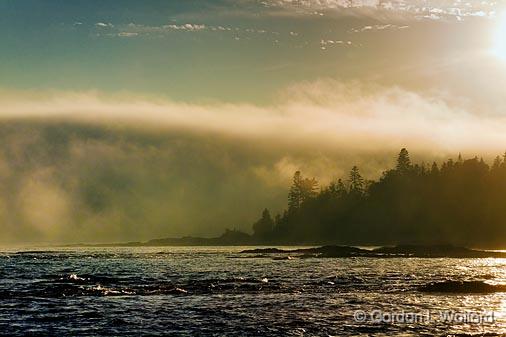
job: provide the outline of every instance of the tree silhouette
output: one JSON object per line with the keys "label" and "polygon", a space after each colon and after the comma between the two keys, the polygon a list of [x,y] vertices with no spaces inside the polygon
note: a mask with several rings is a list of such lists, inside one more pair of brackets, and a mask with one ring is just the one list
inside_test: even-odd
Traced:
{"label": "tree silhouette", "polygon": [[261,217],[258,221],[253,224],[253,228],[254,236],[258,237],[263,238],[267,237],[272,231],[274,227],[274,223],[268,209],[264,209],[264,210]]}
{"label": "tree silhouette", "polygon": [[398,156],[396,168],[397,172],[401,174],[405,174],[410,171],[412,164],[411,166],[411,161],[409,157],[409,154],[406,148],[402,148]]}
{"label": "tree silhouette", "polygon": [[289,212],[293,212],[297,210],[300,206],[302,202],[302,178],[301,173],[300,171],[296,171],[293,178],[293,182],[289,192],[288,199],[288,208]]}
{"label": "tree silhouette", "polygon": [[353,194],[362,195],[364,192],[365,186],[365,182],[359,171],[358,167],[354,165],[350,172],[349,177],[349,192]]}
{"label": "tree silhouette", "polygon": [[315,178],[305,178],[301,175],[300,171],[296,171],[293,178],[293,183],[290,189],[288,197],[288,207],[290,212],[295,211],[300,208],[303,203],[317,196],[318,183]]}
{"label": "tree silhouette", "polygon": [[500,169],[502,162],[501,158],[500,156],[496,156],[495,158],[492,166],[492,170],[496,170]]}
{"label": "tree silhouette", "polygon": [[376,181],[366,182],[356,165],[350,170],[346,186],[341,179],[332,182],[319,191],[316,179],[304,178],[299,170],[295,173],[288,200],[288,209],[273,222],[268,211],[264,210],[261,219],[254,224],[255,236],[265,238],[269,243],[298,244],[325,244],[330,243],[353,244],[444,243],[472,246],[503,246],[506,232],[506,155],[495,158],[490,168],[482,158],[477,157],[466,159],[459,155],[457,160],[449,159],[438,165],[435,161],[429,168],[424,164],[412,164],[407,149],[402,149],[398,155],[395,168],[387,171]]}
{"label": "tree silhouette", "polygon": [[434,176],[437,176],[439,173],[439,168],[436,162],[433,162],[433,163],[431,167],[430,174]]}
{"label": "tree silhouette", "polygon": [[345,185],[342,180],[343,179],[339,179],[336,181],[331,182],[327,188],[324,189],[329,193],[334,196],[344,196],[347,192],[346,186]]}
{"label": "tree silhouette", "polygon": [[302,203],[307,202],[307,201],[316,197],[318,193],[318,183],[316,179],[314,178],[305,178],[302,180],[301,195],[301,199]]}

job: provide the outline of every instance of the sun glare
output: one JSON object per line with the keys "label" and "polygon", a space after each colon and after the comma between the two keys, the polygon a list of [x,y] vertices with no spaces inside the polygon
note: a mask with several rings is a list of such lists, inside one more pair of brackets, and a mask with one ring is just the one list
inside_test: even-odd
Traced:
{"label": "sun glare", "polygon": [[501,59],[506,60],[506,12],[504,12],[498,16],[497,23],[497,27],[494,33],[494,39],[493,54]]}

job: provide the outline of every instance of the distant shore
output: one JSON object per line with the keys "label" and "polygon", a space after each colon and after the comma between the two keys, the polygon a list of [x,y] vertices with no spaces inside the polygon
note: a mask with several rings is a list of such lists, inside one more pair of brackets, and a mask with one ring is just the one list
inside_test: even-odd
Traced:
{"label": "distant shore", "polygon": [[[184,238],[174,238],[156,239],[144,242],[107,243],[99,244],[76,244],[64,245],[64,247],[154,247],[215,246],[248,246],[253,248],[241,251],[240,254],[247,254],[259,257],[277,256],[281,259],[287,258],[330,257],[340,258],[349,257],[397,258],[404,258],[408,257],[421,258],[506,258],[506,252],[487,250],[473,249],[450,245],[409,245],[381,246],[376,248],[368,249],[356,246],[325,245],[321,246],[317,245],[298,245],[294,244],[280,245],[270,245],[263,243],[243,242],[232,242],[227,240],[223,240],[222,237],[214,238],[182,237]],[[302,248],[293,248],[289,249],[277,248],[273,248],[274,246],[278,247],[299,246]],[[254,248],[252,247],[265,247],[267,246],[271,248]]]}

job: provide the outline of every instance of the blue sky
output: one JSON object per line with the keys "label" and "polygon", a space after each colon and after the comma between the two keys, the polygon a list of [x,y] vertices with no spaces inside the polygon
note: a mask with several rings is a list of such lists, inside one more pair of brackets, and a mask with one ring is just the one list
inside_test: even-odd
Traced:
{"label": "blue sky", "polygon": [[0,57],[0,86],[4,88],[26,89],[97,90],[112,92],[124,90],[143,93],[160,94],[175,100],[191,101],[270,102],[286,87],[298,82],[329,78],[345,81],[354,80],[427,89],[441,80],[430,79],[427,70],[453,61],[456,54],[473,53],[488,49],[489,31],[500,10],[500,3],[471,2],[460,6],[444,1],[418,2],[414,1],[371,3],[328,1],[126,1],[23,1],[1,0],[0,5],[0,42],[2,50]]}

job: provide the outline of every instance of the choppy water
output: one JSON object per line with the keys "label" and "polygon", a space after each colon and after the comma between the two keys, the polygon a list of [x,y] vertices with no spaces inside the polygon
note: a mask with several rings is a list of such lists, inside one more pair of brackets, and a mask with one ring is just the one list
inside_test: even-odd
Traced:
{"label": "choppy water", "polygon": [[[506,283],[506,259],[385,259],[363,258],[274,260],[270,258],[248,258],[238,253],[242,248],[158,248],[143,248],[57,249],[32,251],[0,250],[0,334],[12,336],[37,335],[103,335],[126,336],[151,335],[224,336],[335,336],[354,335],[381,336],[403,335],[496,334],[506,333],[506,293],[476,294],[440,294],[419,292],[418,287],[435,281],[452,280],[486,280],[493,283]],[[494,313],[494,319],[482,323],[454,321],[442,321],[436,316],[440,310],[464,313]],[[388,322],[388,316],[372,319],[370,313],[378,314],[376,310],[391,313],[417,313],[423,318],[415,323]],[[353,315],[359,310],[367,316],[364,322],[357,321]]]}

